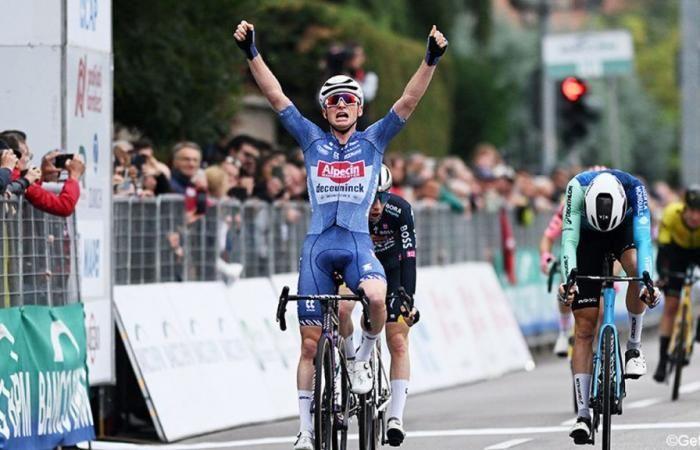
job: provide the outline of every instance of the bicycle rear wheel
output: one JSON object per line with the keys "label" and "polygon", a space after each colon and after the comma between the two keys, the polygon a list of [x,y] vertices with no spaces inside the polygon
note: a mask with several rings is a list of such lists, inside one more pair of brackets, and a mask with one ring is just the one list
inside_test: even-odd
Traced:
{"label": "bicycle rear wheel", "polygon": [[682,305],[680,328],[678,338],[673,352],[674,368],[675,370],[672,391],[672,401],[676,401],[679,396],[679,390],[681,383],[682,371],[685,364],[686,354],[687,325],[686,314],[687,305]]}
{"label": "bicycle rear wheel", "polygon": [[333,402],[334,404],[334,372],[332,356],[332,347],[330,339],[323,335],[319,341],[315,361],[314,411],[315,444],[314,445],[315,450],[332,450],[335,439]]}
{"label": "bicycle rear wheel", "polygon": [[343,342],[339,342],[339,349],[340,361],[338,361],[340,369],[339,377],[340,385],[340,397],[337,402],[340,410],[336,416],[336,420],[335,424],[337,437],[333,442],[333,450],[347,450],[347,437],[350,405],[349,398],[349,382]]}
{"label": "bicycle rear wheel", "polygon": [[[376,383],[372,390],[366,394],[359,395],[359,410],[358,415],[360,450],[375,450],[378,448],[376,439],[377,433],[375,417],[377,415],[375,399],[375,393]],[[370,358],[371,369],[373,374],[376,374],[374,362],[373,358]]]}
{"label": "bicycle rear wheel", "polygon": [[602,397],[602,423],[603,441],[602,446],[603,450],[609,450],[611,446],[611,420],[615,391],[614,387],[615,359],[616,352],[615,341],[613,331],[610,327],[606,327],[603,334],[601,369],[603,370]]}

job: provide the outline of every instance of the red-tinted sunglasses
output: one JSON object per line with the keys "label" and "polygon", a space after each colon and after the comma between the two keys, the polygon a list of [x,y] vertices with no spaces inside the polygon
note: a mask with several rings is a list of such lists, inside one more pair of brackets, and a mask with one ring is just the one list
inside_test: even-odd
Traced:
{"label": "red-tinted sunglasses", "polygon": [[340,93],[338,94],[334,94],[328,97],[325,102],[326,107],[336,107],[341,99],[346,105],[350,105],[359,104],[359,98],[351,93]]}

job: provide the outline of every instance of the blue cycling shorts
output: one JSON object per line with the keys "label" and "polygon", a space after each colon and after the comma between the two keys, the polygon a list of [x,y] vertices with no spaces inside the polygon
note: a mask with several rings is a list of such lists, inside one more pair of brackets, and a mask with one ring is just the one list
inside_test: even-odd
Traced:
{"label": "blue cycling shorts", "polygon": [[[336,294],[337,290],[332,274],[335,270],[341,273],[346,284],[355,293],[362,281],[369,279],[386,279],[384,269],[374,253],[374,247],[369,234],[365,233],[352,232],[337,225],[324,230],[321,234],[307,235],[302,249],[298,285],[298,295]],[[320,301],[297,301],[299,322],[301,326],[322,326],[322,311]]]}

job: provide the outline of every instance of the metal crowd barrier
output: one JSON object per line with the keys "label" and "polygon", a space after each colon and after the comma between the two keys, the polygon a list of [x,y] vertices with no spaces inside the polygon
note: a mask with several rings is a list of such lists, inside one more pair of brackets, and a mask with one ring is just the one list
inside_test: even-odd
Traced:
{"label": "metal crowd barrier", "polygon": [[[182,196],[166,195],[154,198],[118,197],[114,199],[113,247],[115,251],[115,284],[136,284],[172,281],[204,281],[222,279],[217,265],[239,262],[243,267],[242,277],[255,277],[296,271],[304,238],[309,224],[310,210],[307,202],[280,202],[272,204],[252,199],[243,203],[229,199],[212,203],[204,216],[195,219],[186,215]],[[418,246],[418,264],[422,266],[446,264],[468,261],[490,261],[501,246],[500,228],[498,214],[482,212],[469,215],[452,213],[446,205],[415,203],[414,208]],[[518,245],[537,246],[549,216],[536,214],[534,222],[522,227],[513,219],[513,228]]]}
{"label": "metal crowd barrier", "polygon": [[33,207],[22,198],[0,198],[0,307],[7,307],[29,305],[41,305],[56,306],[79,302],[79,285],[77,253],[77,242],[75,230],[75,215],[65,218],[41,212]]}

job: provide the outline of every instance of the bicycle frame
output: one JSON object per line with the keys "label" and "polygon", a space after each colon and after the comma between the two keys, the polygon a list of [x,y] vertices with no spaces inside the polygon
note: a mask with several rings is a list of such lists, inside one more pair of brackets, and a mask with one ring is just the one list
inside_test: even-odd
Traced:
{"label": "bicycle frame", "polygon": [[623,370],[621,352],[619,342],[619,334],[614,322],[614,309],[616,296],[612,280],[604,283],[603,291],[604,303],[603,319],[598,333],[597,350],[594,355],[593,364],[593,372],[591,392],[591,396],[594,402],[595,402],[599,395],[599,374],[601,370],[600,365],[600,356],[603,350],[603,335],[606,328],[612,329],[614,338],[615,348],[615,404],[618,410],[621,411],[619,407],[620,402],[624,395],[624,385],[623,378],[624,374]]}
{"label": "bicycle frame", "polygon": [[[585,279],[602,282],[604,303],[603,308],[603,317],[598,336],[597,350],[594,354],[590,404],[593,410],[591,433],[588,443],[595,444],[595,435],[601,416],[603,416],[603,448],[610,449],[610,416],[614,414],[622,414],[622,400],[625,396],[624,373],[618,331],[614,322],[614,308],[616,295],[614,288],[614,281],[629,282],[635,282],[642,281],[650,294],[654,291],[654,287],[648,272],[644,271],[642,277],[621,277],[613,275],[613,263],[615,258],[613,254],[606,254],[604,258],[603,276],[591,275],[578,276],[577,269],[571,269],[564,292],[570,292],[577,279]],[[607,350],[611,350],[608,357],[614,358],[614,371],[608,372],[607,359],[605,368],[601,363]],[[611,348],[604,348],[607,333],[612,336]],[[610,386],[607,383],[614,377],[614,389],[608,395],[604,395]],[[601,382],[606,383],[601,394]]]}

